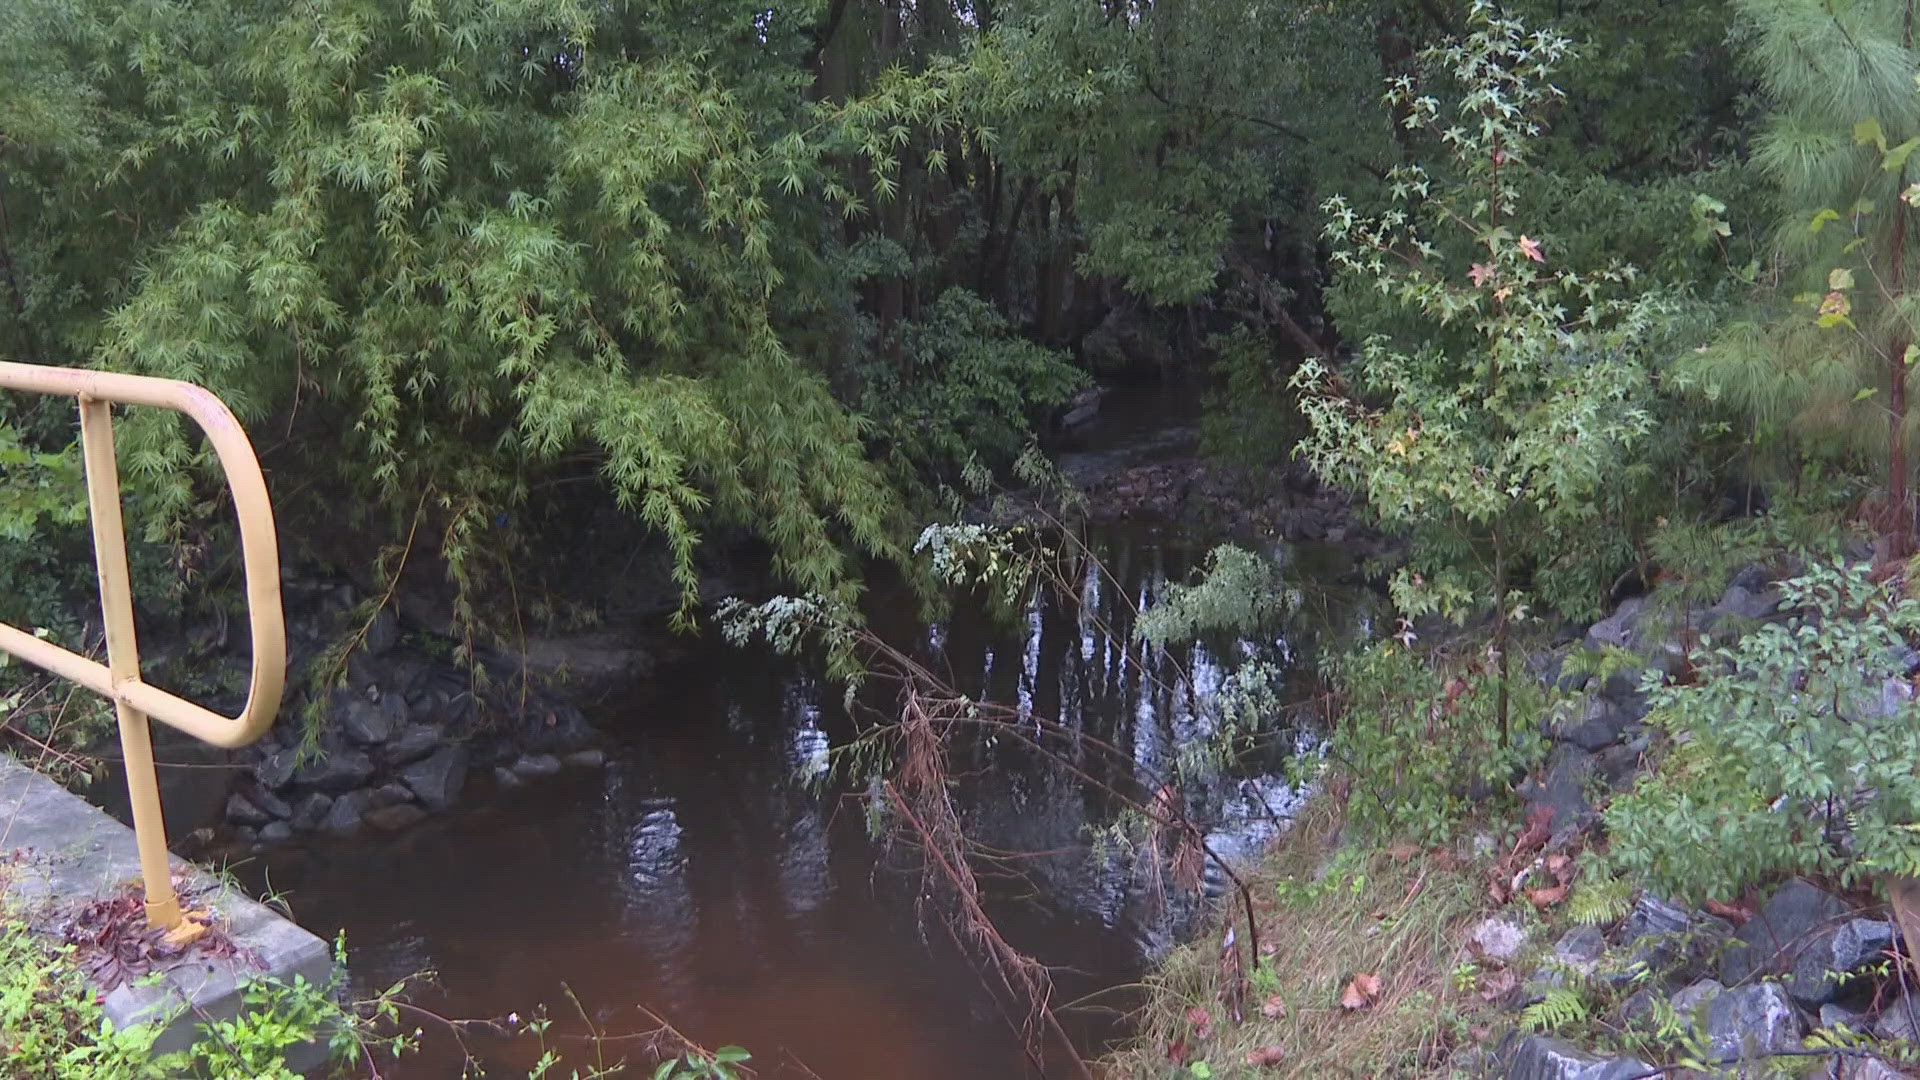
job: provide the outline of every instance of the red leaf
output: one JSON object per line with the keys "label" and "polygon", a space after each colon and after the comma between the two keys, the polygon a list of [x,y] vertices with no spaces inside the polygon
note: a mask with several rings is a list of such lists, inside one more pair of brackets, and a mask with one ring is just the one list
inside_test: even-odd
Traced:
{"label": "red leaf", "polygon": [[1381,981],[1377,975],[1369,973],[1361,973],[1355,975],[1342,992],[1340,1003],[1342,1008],[1351,1011],[1367,1007],[1378,1000],[1381,990]]}
{"label": "red leaf", "polygon": [[1268,1046],[1249,1051],[1246,1057],[1246,1064],[1255,1067],[1262,1067],[1277,1066],[1285,1060],[1285,1054],[1282,1048],[1275,1046]]}
{"label": "red leaf", "polygon": [[1209,1011],[1201,1006],[1193,1006],[1187,1011],[1186,1018],[1194,1030],[1196,1038],[1203,1040],[1207,1037],[1211,1029],[1211,1019]]}

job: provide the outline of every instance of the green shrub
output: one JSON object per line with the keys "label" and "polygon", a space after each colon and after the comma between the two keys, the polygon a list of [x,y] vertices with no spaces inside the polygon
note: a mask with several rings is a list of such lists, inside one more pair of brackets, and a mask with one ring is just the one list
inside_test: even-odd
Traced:
{"label": "green shrub", "polygon": [[1913,823],[1920,814],[1920,711],[1907,688],[1891,683],[1908,638],[1920,630],[1920,604],[1872,580],[1865,564],[1811,563],[1801,575],[1782,584],[1783,606],[1797,612],[1784,623],[1768,624],[1727,647],[1704,639],[1691,655],[1699,680],[1691,685],[1650,685],[1650,723],[1667,736],[1670,748],[1660,766],[1610,805],[1605,814],[1614,862],[1659,889],[1694,898],[1737,895],[1750,886],[1786,874],[1820,874],[1851,885],[1872,874],[1920,874],[1920,834]]}

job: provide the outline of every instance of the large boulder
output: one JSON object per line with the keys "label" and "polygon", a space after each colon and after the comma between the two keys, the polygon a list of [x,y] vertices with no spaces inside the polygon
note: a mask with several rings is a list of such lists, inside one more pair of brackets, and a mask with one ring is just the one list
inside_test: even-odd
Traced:
{"label": "large boulder", "polygon": [[323,751],[318,757],[303,764],[296,773],[296,782],[304,786],[326,792],[336,794],[362,786],[375,774],[375,765],[364,752],[342,746],[337,746]]}
{"label": "large boulder", "polygon": [[441,746],[445,740],[445,734],[439,729],[426,724],[413,724],[407,726],[393,739],[377,749],[375,753],[386,764],[393,767],[408,765],[425,757]]}
{"label": "large boulder", "polygon": [[391,715],[379,702],[370,701],[363,695],[343,692],[338,696],[334,717],[339,730],[351,742],[361,746],[371,746],[383,743],[395,736],[395,729]]}
{"label": "large boulder", "polygon": [[423,804],[432,809],[443,809],[457,802],[465,782],[468,764],[468,752],[462,744],[446,745],[432,754],[402,771],[401,780]]}
{"label": "large boulder", "polygon": [[1707,1006],[1706,1034],[1711,1051],[1721,1059],[1759,1059],[1784,1051],[1799,1049],[1804,1031],[1803,1021],[1784,988],[1776,981],[1729,988],[1714,995]]}
{"label": "large boulder", "polygon": [[1586,700],[1578,722],[1567,725],[1555,734],[1557,738],[1590,752],[1598,752],[1621,743],[1640,729],[1641,714],[1619,698],[1593,694]]}
{"label": "large boulder", "polygon": [[320,827],[325,832],[337,834],[348,834],[358,831],[362,825],[366,813],[372,806],[372,793],[364,788],[345,793],[334,800],[322,821]]}
{"label": "large boulder", "polygon": [[1796,1002],[1810,1009],[1834,1000],[1852,975],[1867,966],[1884,960],[1894,941],[1894,930],[1891,923],[1882,919],[1852,918],[1836,927],[1817,932],[1794,959],[1787,989]]}
{"label": "large boulder", "polygon": [[1802,880],[1796,879],[1781,886],[1736,934],[1734,941],[1721,956],[1720,980],[1731,987],[1760,972],[1781,973],[1792,970],[1798,954],[1818,933],[1837,928],[1850,909],[1845,902]]}
{"label": "large boulder", "polygon": [[1595,819],[1596,813],[1586,793],[1589,782],[1595,771],[1594,755],[1569,743],[1555,746],[1549,757],[1545,775],[1537,780],[1531,779],[1521,786],[1520,793],[1526,800],[1529,813],[1545,809],[1549,816],[1549,827],[1556,842],[1565,840]]}
{"label": "large boulder", "polygon": [[1533,1035],[1519,1041],[1509,1057],[1505,1075],[1508,1080],[1622,1080],[1641,1076],[1651,1070],[1644,1062],[1629,1058],[1605,1058],[1585,1052],[1563,1040],[1541,1035]]}

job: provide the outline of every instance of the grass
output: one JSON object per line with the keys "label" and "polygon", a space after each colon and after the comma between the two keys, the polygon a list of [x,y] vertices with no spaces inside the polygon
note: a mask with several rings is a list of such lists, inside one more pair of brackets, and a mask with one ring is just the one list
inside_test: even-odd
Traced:
{"label": "grass", "polygon": [[[1106,1062],[1108,1076],[1120,1080],[1273,1075],[1327,1077],[1447,1076],[1455,1047],[1479,1041],[1499,1018],[1463,969],[1463,944],[1472,924],[1493,910],[1481,871],[1450,854],[1398,845],[1374,851],[1342,843],[1342,814],[1333,799],[1318,798],[1305,809],[1295,825],[1250,871],[1263,954],[1250,976],[1243,1023],[1235,1024],[1221,994],[1221,926],[1171,954],[1151,981],[1138,1040]],[[1360,1008],[1342,1007],[1342,996],[1361,975],[1378,977],[1378,991]],[[1222,908],[1221,919],[1242,917],[1236,905]]]}

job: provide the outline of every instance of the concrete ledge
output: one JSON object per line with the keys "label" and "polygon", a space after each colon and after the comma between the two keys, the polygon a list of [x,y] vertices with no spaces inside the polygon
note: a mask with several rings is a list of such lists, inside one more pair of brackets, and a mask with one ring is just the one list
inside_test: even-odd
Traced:
{"label": "concrete ledge", "polygon": [[[172,861],[176,886],[186,907],[210,909],[236,953],[218,957],[195,945],[177,959],[154,966],[163,978],[122,984],[106,994],[103,1002],[108,1020],[117,1028],[149,1021],[162,1029],[154,1048],[159,1054],[185,1049],[196,1039],[200,1024],[237,1017],[243,1007],[242,990],[251,981],[270,977],[291,984],[296,976],[324,988],[334,980],[333,957],[327,943],[265,906],[230,889],[199,868],[176,857]],[[13,853],[12,861],[0,868],[0,904],[42,932],[52,932],[66,914],[90,902],[114,896],[140,877],[137,847],[130,828],[38,773],[0,752],[0,854]],[[325,1039],[288,1053],[288,1065],[300,1072],[324,1064]]]}

